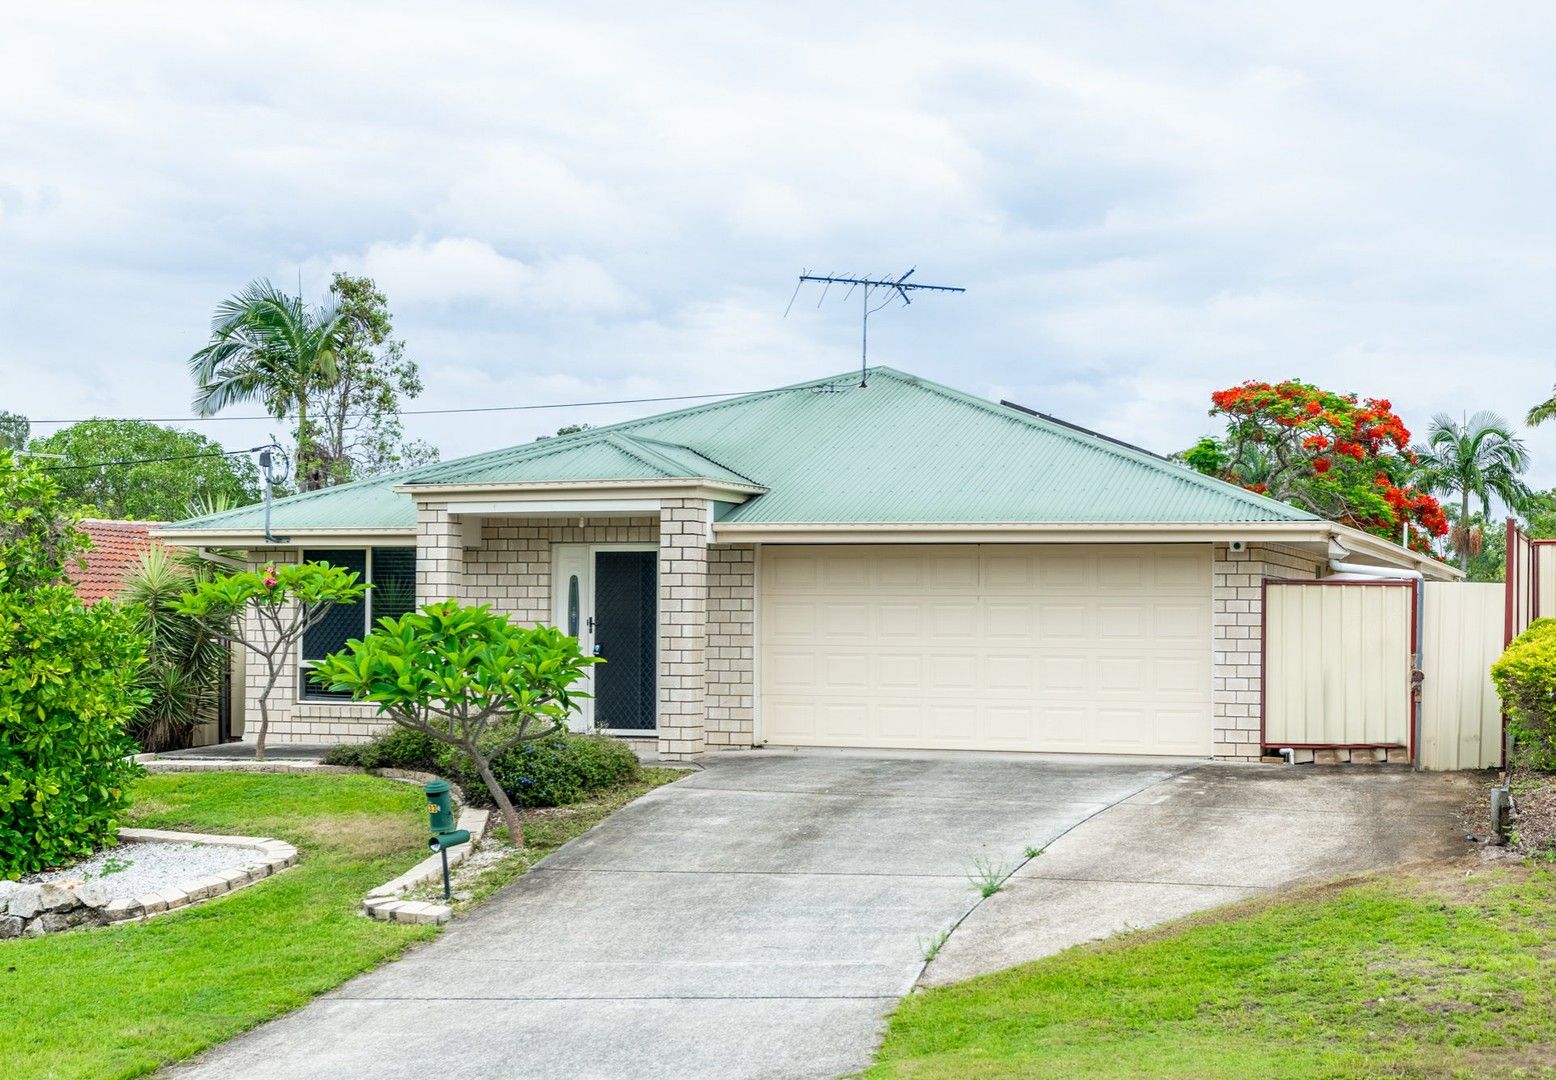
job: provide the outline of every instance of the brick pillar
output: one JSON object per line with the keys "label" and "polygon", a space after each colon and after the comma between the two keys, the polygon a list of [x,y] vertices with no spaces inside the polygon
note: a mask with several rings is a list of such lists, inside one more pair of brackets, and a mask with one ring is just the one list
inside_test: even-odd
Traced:
{"label": "brick pillar", "polygon": [[1264,568],[1251,545],[1240,551],[1231,551],[1225,543],[1214,545],[1212,585],[1213,657],[1212,677],[1213,755],[1223,760],[1256,760],[1260,757],[1261,603]]}
{"label": "brick pillar", "polygon": [[668,760],[684,759],[704,751],[707,698],[707,639],[708,523],[712,504],[702,499],[665,499],[660,512],[659,585],[658,750]]}
{"label": "brick pillar", "polygon": [[1214,546],[1212,586],[1213,616],[1213,659],[1212,676],[1213,754],[1217,759],[1255,761],[1260,758],[1263,612],[1263,583],[1265,579],[1314,580],[1324,575],[1326,562],[1319,556],[1271,545],[1249,543],[1242,551],[1232,551],[1227,543]]}
{"label": "brick pillar", "polygon": [[449,514],[446,503],[419,503],[418,508],[417,567],[417,605],[461,597],[464,573],[463,530],[460,522]]}

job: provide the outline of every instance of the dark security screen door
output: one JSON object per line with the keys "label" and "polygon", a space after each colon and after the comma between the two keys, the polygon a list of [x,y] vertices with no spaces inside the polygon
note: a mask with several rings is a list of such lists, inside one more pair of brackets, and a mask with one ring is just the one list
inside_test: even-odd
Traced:
{"label": "dark security screen door", "polygon": [[594,651],[607,662],[593,667],[595,725],[615,730],[654,730],[656,726],[656,639],[657,551],[600,551],[595,554]]}

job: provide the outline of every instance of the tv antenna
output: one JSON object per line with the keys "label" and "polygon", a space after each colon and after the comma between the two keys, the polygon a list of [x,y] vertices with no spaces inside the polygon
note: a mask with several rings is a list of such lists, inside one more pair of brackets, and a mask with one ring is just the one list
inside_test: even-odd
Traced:
{"label": "tv antenna", "polygon": [[[868,359],[868,323],[870,315],[884,308],[895,300],[900,300],[905,307],[911,305],[910,292],[919,291],[962,293],[966,291],[963,287],[911,283],[907,280],[917,271],[915,266],[896,278],[874,278],[843,275],[813,275],[803,270],[785,313],[786,318],[800,289],[807,282],[818,283],[823,286],[817,307],[822,305],[832,285],[848,286],[843,298],[846,302],[856,289],[861,291],[861,388],[867,387]],[[886,299],[871,307],[872,293],[878,290],[887,293]]]}

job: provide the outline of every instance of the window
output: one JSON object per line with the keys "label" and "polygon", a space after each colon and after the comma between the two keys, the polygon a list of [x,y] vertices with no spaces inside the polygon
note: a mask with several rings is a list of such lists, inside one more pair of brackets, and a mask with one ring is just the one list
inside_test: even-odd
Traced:
{"label": "window", "polygon": [[324,562],[357,573],[361,579],[373,586],[362,600],[354,604],[335,605],[320,622],[305,632],[298,672],[302,700],[349,700],[349,693],[332,691],[313,684],[308,677],[313,663],[343,648],[348,640],[363,637],[382,617],[401,617],[415,608],[415,548],[372,548],[368,549],[329,549],[303,550],[304,561]]}

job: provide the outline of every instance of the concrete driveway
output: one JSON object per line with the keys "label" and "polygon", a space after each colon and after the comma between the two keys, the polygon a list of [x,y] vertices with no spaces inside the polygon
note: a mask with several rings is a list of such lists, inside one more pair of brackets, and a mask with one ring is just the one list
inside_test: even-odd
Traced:
{"label": "concrete driveway", "polygon": [[[705,771],[652,793],[553,855],[519,882],[431,943],[176,1071],[184,1077],[392,1078],[589,1077],[830,1077],[867,1065],[888,1012],[922,975],[925,947],[938,933],[958,927],[926,976],[937,982],[1016,962],[1131,925],[1145,925],[1293,880],[1461,852],[1452,817],[1466,783],[1404,772],[1258,768],[1142,759],[767,751],[714,757]],[[1002,892],[983,903],[968,878],[974,856],[1020,870]],[[1047,853],[1024,863],[1028,847]]]}

